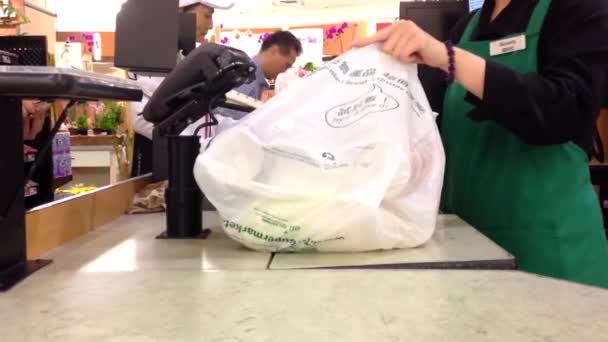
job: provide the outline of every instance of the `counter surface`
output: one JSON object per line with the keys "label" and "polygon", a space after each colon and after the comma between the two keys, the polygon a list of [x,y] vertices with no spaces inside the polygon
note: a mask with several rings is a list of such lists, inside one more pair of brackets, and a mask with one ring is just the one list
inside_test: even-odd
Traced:
{"label": "counter surface", "polygon": [[211,227],[213,232],[208,240],[158,240],[154,237],[164,230],[165,224],[164,214],[124,216],[109,225],[88,234],[75,242],[55,251],[48,256],[55,261],[51,269],[62,268],[110,269],[172,269],[195,268],[208,270],[217,269],[262,270],[268,267],[272,270],[314,268],[356,268],[360,267],[379,268],[452,268],[503,269],[514,268],[515,259],[511,255],[459,218],[454,216],[440,216],[436,233],[430,242],[416,249],[361,253],[334,253],[276,254],[272,259],[270,253],[261,253],[248,250],[227,237],[222,231],[217,213],[205,212],[203,219],[204,226]]}
{"label": "counter surface", "polygon": [[159,214],[127,215],[122,217],[110,224],[102,227],[50,253],[47,257],[53,260],[53,264],[48,266],[50,273],[62,270],[80,270],[86,272],[128,272],[139,270],[266,270],[270,259],[270,253],[259,253],[246,249],[239,244],[227,238],[220,229],[217,215],[205,212],[203,220],[206,227],[209,223],[213,228],[213,232],[207,240],[161,240],[154,238],[165,230],[165,214]]}
{"label": "counter surface", "polygon": [[432,239],[420,248],[354,254],[342,253],[302,254],[275,254],[270,269],[330,268],[357,267],[384,268],[450,268],[493,269],[515,269],[515,260],[513,256],[465,222],[456,216],[448,215],[441,215],[438,220],[437,229]]}
{"label": "counter surface", "polygon": [[110,341],[146,342],[151,341],[245,341],[249,342],[286,341],[345,341],[349,342],[390,341],[565,341],[605,341],[608,330],[608,291],[581,286],[511,271],[378,270],[252,271],[204,272],[188,270],[144,270],[117,272],[71,271],[53,272],[45,269],[8,293],[0,295],[0,334],[5,341],[35,342]]}
{"label": "counter surface", "polygon": [[[214,232],[209,240],[157,240],[153,238],[163,229],[163,214],[124,217],[58,249],[51,254],[54,264],[35,274],[8,292],[0,294],[0,334],[2,341],[36,342],[109,341],[147,342],[236,341],[332,341],[362,342],[377,341],[605,341],[608,333],[608,291],[511,271],[385,270],[332,270],[266,271],[270,255],[245,250],[218,231]],[[204,223],[217,226],[217,217],[205,214]]]}

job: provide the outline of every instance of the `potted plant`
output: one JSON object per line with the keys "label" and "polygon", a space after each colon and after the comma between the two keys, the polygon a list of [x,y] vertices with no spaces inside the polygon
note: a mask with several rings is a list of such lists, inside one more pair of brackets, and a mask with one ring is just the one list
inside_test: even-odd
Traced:
{"label": "potted plant", "polygon": [[30,19],[24,13],[13,6],[13,2],[9,0],[7,4],[0,5],[1,10],[0,17],[0,28],[15,28],[16,32],[16,35],[25,35],[26,33],[21,31],[21,26],[24,24],[30,23]]}
{"label": "potted plant", "polygon": [[122,102],[110,101],[103,101],[103,110],[102,114],[97,121],[97,126],[100,130],[105,131],[112,135],[113,145],[117,163],[119,170],[118,176],[120,180],[128,179],[130,175],[131,163],[133,156],[133,152],[132,148],[134,139],[133,135],[123,125],[122,127],[124,108]]}
{"label": "potted plant", "polygon": [[103,134],[112,135],[116,133],[118,126],[118,124],[110,113],[104,112],[97,122],[97,127],[93,129],[95,134]]}
{"label": "potted plant", "polygon": [[106,133],[112,135],[116,134],[120,125],[122,121],[122,108],[119,103],[113,102],[105,102],[104,105],[104,110],[101,116],[97,121],[96,133]]}
{"label": "potted plant", "polygon": [[76,133],[79,135],[88,135],[88,127],[89,129],[88,121],[87,117],[84,115],[80,115],[76,121]]}
{"label": "potted plant", "polygon": [[98,122],[98,127],[94,127],[93,130],[94,135],[108,135],[112,134],[107,130],[99,127],[102,125]]}
{"label": "potted plant", "polygon": [[312,73],[313,72],[314,72],[318,69],[313,62],[308,62],[304,65],[303,69]]}

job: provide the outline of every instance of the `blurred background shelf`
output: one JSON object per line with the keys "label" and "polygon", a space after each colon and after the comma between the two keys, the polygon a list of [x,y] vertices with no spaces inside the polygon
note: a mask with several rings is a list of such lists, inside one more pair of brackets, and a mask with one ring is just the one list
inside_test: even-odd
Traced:
{"label": "blurred background shelf", "polygon": [[62,187],[69,183],[73,180],[73,176],[70,175],[65,177],[55,178],[53,184],[55,189],[61,188]]}

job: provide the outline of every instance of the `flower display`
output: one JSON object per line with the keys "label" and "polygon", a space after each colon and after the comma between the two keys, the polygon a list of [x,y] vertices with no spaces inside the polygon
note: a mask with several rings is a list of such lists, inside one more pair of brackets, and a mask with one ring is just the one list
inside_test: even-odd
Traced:
{"label": "flower display", "polygon": [[329,28],[326,33],[326,39],[330,40],[333,39],[337,38],[344,34],[346,29],[350,26],[348,22],[344,22],[340,25],[334,25]]}
{"label": "flower display", "polygon": [[[340,55],[344,50],[344,43],[342,37],[351,26],[348,22],[344,22],[339,25],[334,25],[328,28],[325,33],[325,42],[327,42],[334,39],[338,39],[340,44]],[[354,40],[355,33],[356,29],[350,30],[352,35]],[[357,24],[353,24],[355,28],[357,27]]]}
{"label": "flower display", "polygon": [[310,75],[312,73],[304,69],[299,68],[301,69],[298,69],[297,74],[299,78],[304,78]]}
{"label": "flower display", "polygon": [[261,43],[265,41],[267,39],[273,34],[268,32],[266,33],[265,33],[259,36],[258,42]]}
{"label": "flower display", "polygon": [[[81,37],[82,44],[84,51],[89,53],[92,54],[93,52],[93,48],[95,45],[94,38],[94,34],[86,32],[80,35]],[[67,41],[66,42],[67,44],[71,43],[75,43],[79,42],[77,36],[72,34],[67,37]]]}
{"label": "flower display", "polygon": [[[86,32],[81,34],[81,36],[83,43],[83,47],[87,53],[93,53],[93,48],[95,45],[94,38],[94,34]],[[77,41],[77,36],[75,35],[69,35],[67,38],[67,42],[65,43],[76,43]]]}
{"label": "flower display", "polygon": [[94,52],[93,51],[94,41],[94,35],[91,33],[83,33],[83,38],[85,41],[85,45],[84,43],[87,52],[90,53]]}

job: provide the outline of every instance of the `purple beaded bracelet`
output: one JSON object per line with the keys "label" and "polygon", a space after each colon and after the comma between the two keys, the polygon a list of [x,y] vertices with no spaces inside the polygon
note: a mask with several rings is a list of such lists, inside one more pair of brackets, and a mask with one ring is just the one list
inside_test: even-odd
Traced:
{"label": "purple beaded bracelet", "polygon": [[455,53],[453,43],[449,40],[445,42],[445,44],[449,60],[448,70],[446,78],[446,82],[450,83],[454,81],[456,68],[455,63]]}

